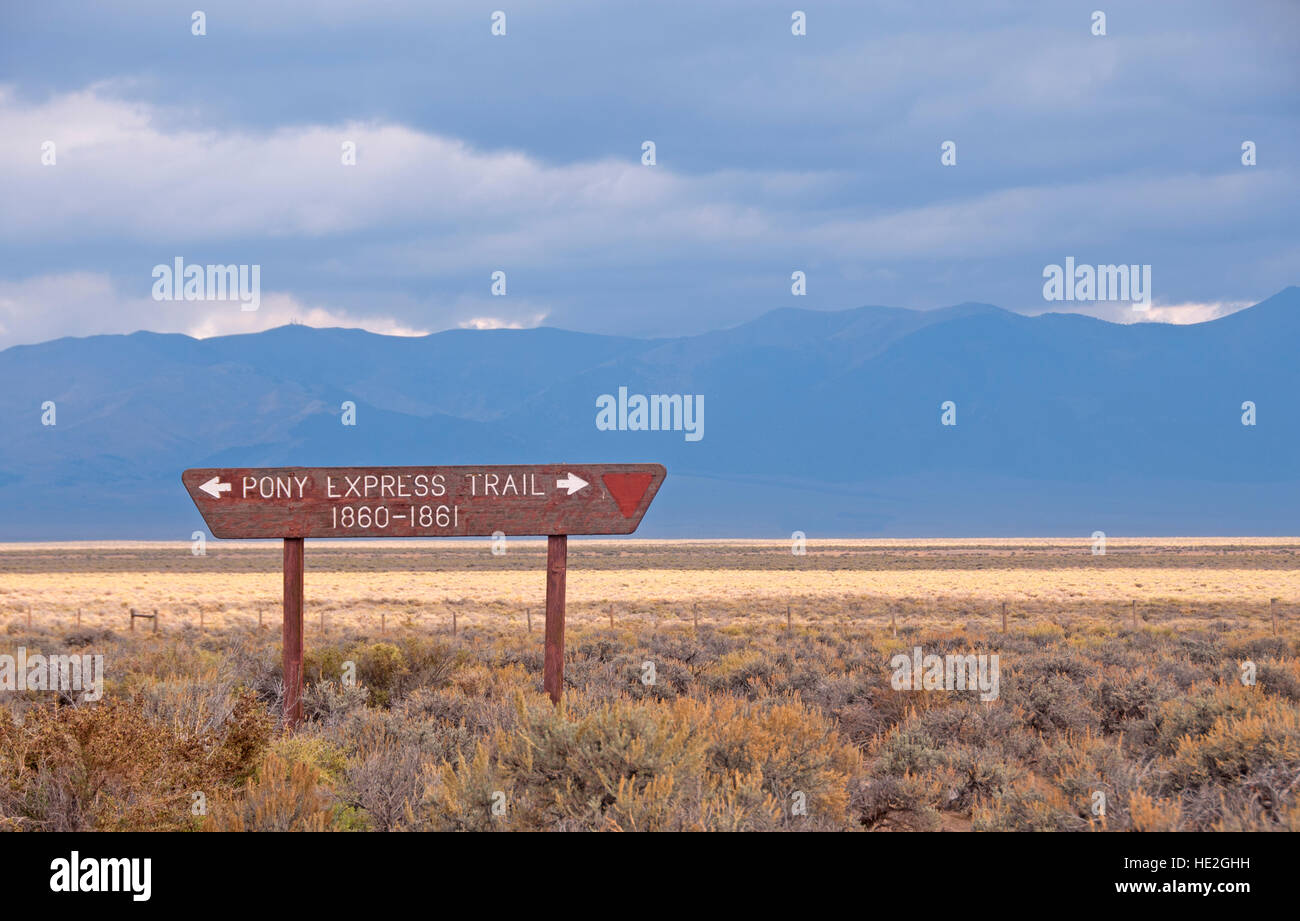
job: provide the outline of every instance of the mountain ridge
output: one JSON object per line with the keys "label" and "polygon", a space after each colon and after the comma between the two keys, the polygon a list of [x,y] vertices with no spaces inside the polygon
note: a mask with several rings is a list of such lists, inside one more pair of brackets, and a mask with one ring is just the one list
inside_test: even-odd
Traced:
{"label": "mountain ridge", "polygon": [[[652,536],[780,536],[796,529],[828,536],[986,536],[1031,533],[1294,533],[1299,494],[1292,460],[1300,447],[1300,411],[1291,405],[1300,377],[1291,357],[1300,331],[1300,288],[1291,286],[1252,307],[1196,324],[1117,324],[1067,312],[1026,316],[975,301],[927,311],[871,306],[836,311],[778,307],[737,326],[690,336],[639,339],[542,327],[523,330],[449,330],[413,337],[290,324],[259,332],[207,338],[152,332],[64,338],[0,350],[0,540],[184,536],[203,525],[179,485],[179,470],[191,466],[541,462],[558,460],[661,461],[670,477],[641,531]],[[624,386],[631,392],[703,394],[706,437],[692,444],[679,432],[604,432],[595,428],[596,397]],[[941,403],[956,403],[957,426],[940,425]],[[357,426],[339,424],[344,400],[356,404]],[[1258,425],[1240,424],[1246,400],[1256,402]],[[40,425],[46,400],[57,405],[57,425]]]}

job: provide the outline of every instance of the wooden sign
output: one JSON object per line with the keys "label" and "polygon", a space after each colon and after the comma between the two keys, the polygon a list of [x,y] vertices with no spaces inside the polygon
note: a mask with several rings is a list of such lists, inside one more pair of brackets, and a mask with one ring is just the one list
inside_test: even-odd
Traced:
{"label": "wooden sign", "polygon": [[554,464],[483,466],[336,468],[200,468],[183,471],[183,482],[214,537],[233,539],[279,538],[283,540],[283,636],[284,715],[287,726],[296,726],[301,720],[304,538],[452,537],[504,535],[548,537],[544,674],[544,689],[558,705],[563,687],[565,589],[568,535],[629,534],[636,530],[667,474],[660,464]]}
{"label": "wooden sign", "polygon": [[338,468],[253,468],[193,469],[183,472],[183,482],[215,538],[337,538],[490,536],[497,532],[513,535],[629,534],[635,531],[664,478],[666,470],[659,464],[562,465]]}

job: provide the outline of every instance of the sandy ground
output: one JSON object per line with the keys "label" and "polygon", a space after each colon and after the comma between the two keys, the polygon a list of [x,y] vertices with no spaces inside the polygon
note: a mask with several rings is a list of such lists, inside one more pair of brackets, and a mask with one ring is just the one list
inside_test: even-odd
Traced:
{"label": "sandy ground", "polygon": [[[1269,618],[1272,598],[1282,616],[1300,615],[1300,577],[1290,550],[1296,539],[1191,538],[1110,541],[1106,558],[1089,557],[1087,541],[810,541],[808,555],[793,561],[784,542],[599,542],[604,549],[633,548],[637,559],[626,568],[614,568],[621,551],[584,570],[578,553],[572,555],[567,589],[570,618],[581,620],[619,619],[724,622],[737,619],[790,617],[805,622],[903,619],[922,623],[993,617],[1006,601],[1012,618],[1053,619],[1082,615],[1131,618],[1135,601],[1144,620],[1173,623],[1183,617]],[[83,626],[128,629],[130,612],[160,612],[164,631],[183,624],[233,625],[278,624],[281,581],[273,546],[220,544],[221,554],[193,559],[186,544],[117,543],[0,545],[0,626],[25,621],[72,626],[80,615]],[[525,623],[528,611],[540,619],[546,586],[540,543],[519,541],[512,547],[511,568],[493,568],[483,542],[441,543],[443,571],[412,571],[384,553],[440,544],[436,542],[361,542],[310,557],[305,579],[307,618],[339,625],[434,626],[456,618],[459,624]],[[123,549],[136,553],[123,571],[84,571]],[[1005,547],[1032,548],[1034,568],[1010,566],[999,555]],[[933,562],[920,569],[880,569],[880,558],[902,560],[903,547],[914,564],[917,552]],[[978,568],[970,568],[970,548],[989,547]],[[856,553],[873,568],[837,568]],[[1139,565],[1154,558],[1140,546],[1166,554],[1161,566]],[[730,561],[726,568],[707,569],[711,552]],[[245,563],[258,553],[262,571],[236,571]],[[344,571],[360,558],[372,567],[363,571]],[[957,553],[964,554],[963,568],[947,568]],[[1134,566],[1124,563],[1125,547],[1134,553]],[[684,552],[695,568],[680,568]],[[42,555],[42,566],[23,567]],[[737,558],[736,547],[754,554]]]}

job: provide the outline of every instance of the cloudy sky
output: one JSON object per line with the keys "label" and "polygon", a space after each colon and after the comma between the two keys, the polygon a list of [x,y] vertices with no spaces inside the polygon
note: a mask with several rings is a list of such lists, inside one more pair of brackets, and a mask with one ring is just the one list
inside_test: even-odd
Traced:
{"label": "cloudy sky", "polygon": [[[1191,322],[1236,309],[1300,282],[1300,78],[1300,5],[1291,0],[1140,2],[770,2],[754,1],[476,3],[199,0],[110,4],[49,1],[0,7],[0,347],[64,336],[147,329],[212,335],[300,322],[413,334],[463,326],[538,325],[642,336],[681,335],[738,323],[779,306],[837,309],[873,304],[926,308],[977,300],[1032,314],[1064,306],[1043,301],[1043,266],[1058,262],[1151,264],[1154,310],[1138,315],[1126,304],[1082,305],[1099,317]],[[180,257],[187,263],[260,265],[262,306],[153,300],[153,267]],[[807,296],[791,295],[792,271],[807,272]],[[793,10],[806,12],[807,35],[791,34]],[[506,296],[491,295],[492,272],[506,272]],[[1106,12],[1106,36],[1092,35],[1093,9]],[[957,165],[940,164],[943,142],[956,142]],[[1254,141],[1258,165],[1242,165],[1242,142]],[[191,34],[195,6],[206,14],[206,35]],[[506,35],[492,35],[493,11],[505,12]],[[656,165],[642,164],[643,142],[655,142]],[[356,144],[356,166],[342,164],[345,141]]]}

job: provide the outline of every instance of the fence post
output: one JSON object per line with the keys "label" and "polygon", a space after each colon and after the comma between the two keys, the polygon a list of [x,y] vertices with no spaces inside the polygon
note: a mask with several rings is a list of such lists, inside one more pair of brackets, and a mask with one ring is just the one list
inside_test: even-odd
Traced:
{"label": "fence post", "polygon": [[1003,633],[1007,632],[1007,603],[1003,600],[1001,607],[1001,629]]}
{"label": "fence post", "polygon": [[1276,608],[1277,598],[1270,598],[1270,611],[1272,623],[1272,632],[1274,636],[1278,636],[1278,626]]}

